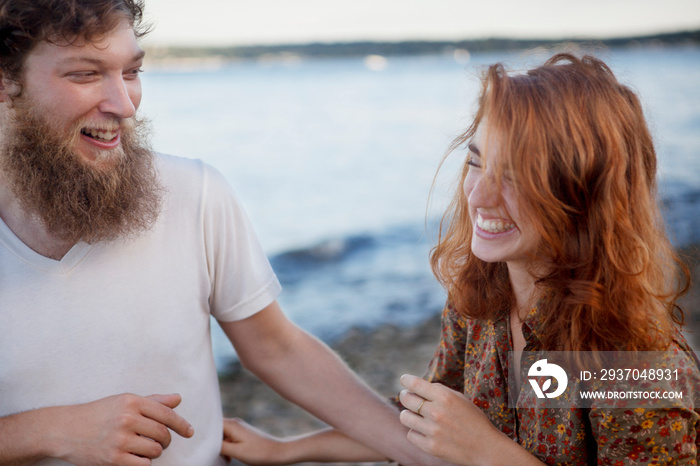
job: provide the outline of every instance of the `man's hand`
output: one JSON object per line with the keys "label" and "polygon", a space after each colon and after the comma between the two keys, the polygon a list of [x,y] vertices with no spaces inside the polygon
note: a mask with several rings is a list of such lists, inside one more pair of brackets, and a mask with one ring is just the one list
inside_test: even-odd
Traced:
{"label": "man's hand", "polygon": [[47,439],[55,451],[55,456],[77,465],[96,466],[103,465],[138,466],[151,464],[151,459],[159,457],[171,442],[171,430],[183,437],[190,438],[194,433],[192,426],[172,410],[181,403],[181,395],[153,395],[146,397],[124,394],[101,399],[87,404],[52,408],[57,416],[52,430],[53,438]]}

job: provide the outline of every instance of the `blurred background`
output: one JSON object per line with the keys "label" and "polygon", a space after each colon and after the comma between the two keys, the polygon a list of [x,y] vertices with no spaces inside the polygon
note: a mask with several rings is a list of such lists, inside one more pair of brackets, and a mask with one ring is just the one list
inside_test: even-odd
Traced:
{"label": "blurred background", "polygon": [[[696,0],[516,1],[468,2],[453,0],[300,0],[292,2],[280,0],[147,0],[147,18],[156,28],[142,42],[148,53],[143,75],[144,97],[141,111],[153,120],[155,148],[161,152],[202,159],[219,169],[230,180],[247,209],[284,288],[279,300],[291,319],[331,343],[354,327],[374,329],[387,324],[408,327],[418,325],[438,312],[446,298],[428,268],[428,254],[436,238],[436,225],[456,186],[454,182],[465,155],[459,151],[453,153],[436,173],[450,141],[469,125],[479,87],[478,74],[484,66],[500,60],[514,70],[540,63],[564,42],[575,43],[606,60],[621,80],[640,93],[656,140],[661,166],[660,180],[668,227],[677,246],[694,255],[700,224],[700,3]],[[219,367],[224,369],[236,356],[215,325],[213,341]]]}

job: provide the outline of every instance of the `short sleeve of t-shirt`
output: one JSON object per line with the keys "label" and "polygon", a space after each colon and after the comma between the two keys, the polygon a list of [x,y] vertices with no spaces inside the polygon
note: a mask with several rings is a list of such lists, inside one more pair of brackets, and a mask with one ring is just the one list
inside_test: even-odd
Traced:
{"label": "short sleeve of t-shirt", "polygon": [[259,242],[249,219],[228,181],[219,172],[208,165],[204,165],[202,205],[202,224],[207,266],[212,288],[210,295],[210,307],[212,316],[221,321],[234,321],[244,319],[256,313],[274,301],[282,289]]}

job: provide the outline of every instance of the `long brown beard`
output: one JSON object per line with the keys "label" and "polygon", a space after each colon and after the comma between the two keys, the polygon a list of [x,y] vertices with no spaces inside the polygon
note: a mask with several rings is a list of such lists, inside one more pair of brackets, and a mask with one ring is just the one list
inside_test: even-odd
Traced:
{"label": "long brown beard", "polygon": [[0,148],[0,168],[7,183],[24,211],[39,219],[52,237],[73,244],[81,240],[89,243],[132,236],[149,229],[157,219],[161,203],[161,190],[154,164],[154,157],[147,142],[148,130],[146,123],[138,120],[122,121],[121,147],[94,167],[83,161],[72,150],[84,124],[80,122],[66,135],[55,129],[42,117],[29,110],[15,107],[14,115],[4,133]]}

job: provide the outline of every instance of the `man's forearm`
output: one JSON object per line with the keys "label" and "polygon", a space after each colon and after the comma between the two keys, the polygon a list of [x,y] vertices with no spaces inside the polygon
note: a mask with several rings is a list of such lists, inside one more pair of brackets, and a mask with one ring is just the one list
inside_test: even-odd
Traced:
{"label": "man's forearm", "polygon": [[379,462],[388,460],[385,456],[350,438],[338,431],[332,429],[312,433],[287,440],[288,463],[293,464],[304,462]]}
{"label": "man's forearm", "polygon": [[46,439],[41,431],[46,422],[45,418],[48,413],[49,408],[37,410],[24,412],[0,418],[0,465],[7,466],[21,466],[33,464],[47,456]]}
{"label": "man's forearm", "polygon": [[327,346],[299,329],[278,356],[242,358],[244,365],[283,396],[352,438],[389,457],[406,465],[440,464],[440,460],[423,452],[406,440],[407,430],[400,424],[397,411],[362,382],[347,367]]}

